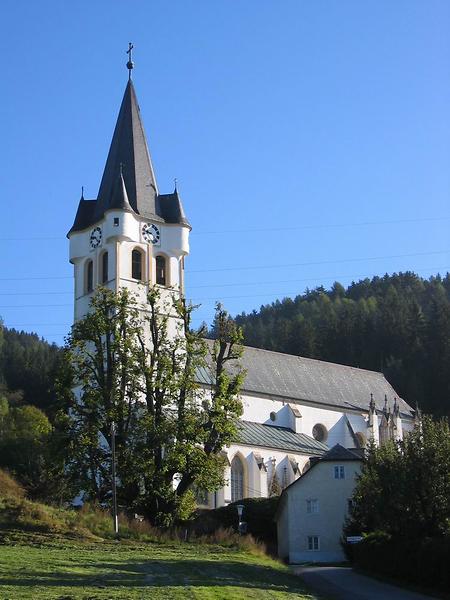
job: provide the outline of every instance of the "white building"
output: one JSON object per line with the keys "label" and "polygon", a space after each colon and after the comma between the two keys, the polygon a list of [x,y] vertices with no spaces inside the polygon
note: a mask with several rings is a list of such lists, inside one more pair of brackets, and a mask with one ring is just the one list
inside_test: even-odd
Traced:
{"label": "white building", "polygon": [[[239,436],[234,445],[224,449],[228,459],[227,475],[228,485],[223,489],[204,498],[202,503],[213,508],[246,497],[266,497],[275,476],[282,489],[298,478],[309,462],[309,458],[322,455],[332,445],[339,443],[345,447],[361,447],[372,436],[376,441],[403,436],[403,431],[413,428],[413,412],[406,402],[400,399],[381,373],[247,347],[242,362],[248,374],[241,394],[244,410]],[[70,262],[74,265],[75,293],[74,319],[78,320],[87,313],[91,296],[99,284],[114,290],[125,286],[138,295],[145,311],[146,289],[157,284],[163,293],[184,292],[184,264],[189,252],[189,235],[191,227],[186,217],[177,189],[167,195],[159,193],[133,84],[130,77],[125,90],[97,198],[89,200],[81,198],[73,225],[68,234],[70,242]],[[208,379],[199,373],[201,383],[208,388]]]}
{"label": "white building", "polygon": [[356,479],[362,463],[361,453],[356,450],[349,450],[337,444],[323,456],[312,463],[310,468],[297,480],[282,492],[276,514],[278,545],[278,553],[280,557],[290,563],[315,562],[336,562],[345,560],[345,555],[340,542],[345,519],[348,515]]}

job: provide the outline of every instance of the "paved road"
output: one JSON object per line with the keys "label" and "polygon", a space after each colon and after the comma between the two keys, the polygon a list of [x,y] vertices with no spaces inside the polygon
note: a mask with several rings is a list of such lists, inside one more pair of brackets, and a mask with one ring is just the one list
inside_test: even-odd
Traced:
{"label": "paved road", "polygon": [[302,577],[312,590],[316,591],[333,600],[430,600],[432,597],[408,591],[392,585],[387,584],[355,572],[351,568],[345,567],[333,567],[294,567],[294,572]]}

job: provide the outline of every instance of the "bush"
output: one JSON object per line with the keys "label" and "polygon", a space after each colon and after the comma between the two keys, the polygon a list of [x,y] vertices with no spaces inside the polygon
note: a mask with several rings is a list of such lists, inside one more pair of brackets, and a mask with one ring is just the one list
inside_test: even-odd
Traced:
{"label": "bush", "polygon": [[279,498],[250,498],[235,502],[223,507],[211,510],[199,510],[190,528],[195,535],[209,535],[213,534],[220,529],[229,529],[237,531],[238,521],[237,510],[236,506],[241,503],[244,507],[243,512],[243,521],[247,523],[247,533],[257,540],[262,541],[270,547],[274,547],[276,543],[276,525],[274,521],[274,517]]}
{"label": "bush", "polygon": [[374,532],[364,537],[361,542],[353,545],[346,545],[353,562],[362,569],[386,576],[400,579],[407,582],[442,590],[448,590],[450,586],[450,572],[448,568],[450,561],[450,535],[439,538],[424,538],[413,541],[398,537],[392,536],[384,532]]}
{"label": "bush", "polygon": [[16,480],[5,471],[0,469],[0,498],[10,498],[19,499],[23,498],[25,494],[24,490]]}

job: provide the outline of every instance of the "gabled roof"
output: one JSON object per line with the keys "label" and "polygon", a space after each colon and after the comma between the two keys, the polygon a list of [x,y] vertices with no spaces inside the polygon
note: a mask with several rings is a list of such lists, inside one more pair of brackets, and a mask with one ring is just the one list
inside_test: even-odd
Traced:
{"label": "gabled roof", "polygon": [[235,442],[246,445],[278,449],[311,455],[321,456],[328,450],[328,446],[303,433],[296,433],[292,430],[287,428],[246,421],[239,421],[237,426],[238,432]]}
{"label": "gabled roof", "polygon": [[309,473],[313,470],[315,466],[325,462],[333,462],[356,461],[362,462],[364,459],[364,453],[363,449],[349,449],[345,448],[339,444],[337,444],[320,457],[313,457],[310,461],[310,468],[306,471],[297,479],[285,488],[281,493],[276,511],[274,516],[274,520],[277,520],[279,514],[288,490],[294,486],[299,485],[308,477]]}
{"label": "gabled roof", "polygon": [[[247,372],[242,389],[242,393],[280,397],[287,400],[322,404],[350,411],[359,410],[368,412],[371,393],[379,411],[383,410],[386,396],[388,400],[388,406],[394,406],[394,398],[396,397],[403,415],[411,418],[414,411],[405,401],[401,399],[389,383],[381,373],[333,363],[249,347],[245,346],[240,363]],[[203,370],[200,374],[200,382],[208,384],[211,376]],[[212,339],[208,341],[209,345],[213,343]]]}
{"label": "gabled roof", "polygon": [[81,200],[75,221],[69,233],[87,228],[102,219],[107,210],[114,209],[130,210],[143,217],[152,221],[180,224],[191,227],[184,213],[181,201],[176,190],[171,194],[159,195],[139,107],[133,83],[130,78],[127,84],[121,105],[99,190],[97,199],[93,201]]}
{"label": "gabled roof", "polygon": [[321,456],[318,462],[329,461],[335,462],[336,461],[348,461],[363,460],[364,453],[364,449],[348,449],[339,444],[337,444],[329,450],[325,454]]}

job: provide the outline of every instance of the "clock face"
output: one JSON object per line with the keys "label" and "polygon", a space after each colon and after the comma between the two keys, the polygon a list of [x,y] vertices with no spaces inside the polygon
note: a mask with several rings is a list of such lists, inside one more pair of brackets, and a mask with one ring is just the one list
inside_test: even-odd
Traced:
{"label": "clock face", "polygon": [[160,232],[157,226],[153,224],[149,224],[145,223],[142,227],[142,235],[144,240],[155,245],[160,242]]}
{"label": "clock face", "polygon": [[100,228],[101,227],[95,227],[91,233],[90,238],[90,244],[91,248],[97,248],[100,244],[102,240],[102,232]]}

